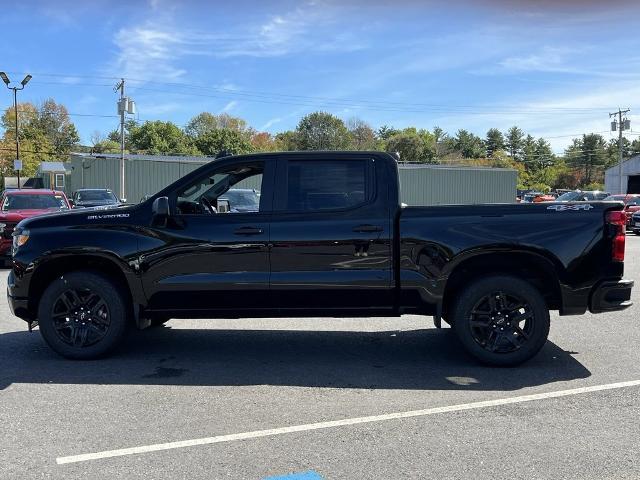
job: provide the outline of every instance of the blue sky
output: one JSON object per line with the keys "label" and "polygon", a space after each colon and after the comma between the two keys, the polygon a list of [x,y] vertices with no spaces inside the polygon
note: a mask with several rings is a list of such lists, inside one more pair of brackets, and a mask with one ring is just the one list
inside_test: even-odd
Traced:
{"label": "blue sky", "polygon": [[[504,130],[515,124],[534,135],[548,137],[555,151],[561,151],[576,133],[600,132],[610,138],[608,112],[619,107],[632,108],[630,140],[640,132],[640,9],[633,2],[561,1],[380,1],[266,1],[182,2],[166,0],[134,1],[36,2],[26,0],[4,7],[0,20],[3,38],[0,44],[0,67],[18,82],[27,71],[35,77],[20,96],[20,100],[40,101],[50,96],[66,105],[86,145],[94,131],[108,132],[117,126],[114,86],[118,77],[127,78],[128,94],[136,101],[140,120],[163,119],[183,125],[200,111],[225,112],[245,118],[254,128],[274,133],[293,128],[304,114],[321,109],[346,119],[357,116],[376,128],[384,124],[397,127],[416,126],[430,129],[436,124],[451,133],[462,127],[482,136],[490,126]],[[10,106],[11,98],[8,90],[0,99],[0,105]]]}

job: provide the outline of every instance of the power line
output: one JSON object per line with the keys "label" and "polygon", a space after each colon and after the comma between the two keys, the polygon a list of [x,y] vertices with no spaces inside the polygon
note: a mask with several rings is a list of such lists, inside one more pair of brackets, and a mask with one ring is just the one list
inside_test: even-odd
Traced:
{"label": "power line", "polygon": [[[457,110],[463,113],[474,115],[505,114],[547,114],[551,112],[563,112],[577,115],[610,110],[609,107],[535,107],[503,105],[478,105],[423,103],[419,102],[394,102],[382,100],[357,99],[285,94],[274,92],[266,92],[246,90],[241,90],[197,84],[193,84],[177,82],[160,82],[152,80],[128,78],[127,81],[149,84],[171,86],[172,90],[164,90],[142,86],[133,86],[129,88],[162,93],[187,95],[223,99],[235,99],[239,97],[247,101],[261,103],[303,106],[318,108],[324,106],[330,107],[355,108],[372,111],[395,112],[422,113]],[[86,75],[43,73],[33,75],[65,78],[114,79],[117,77]],[[48,82],[38,81],[38,83],[70,85],[70,82]],[[111,86],[107,84],[83,83],[84,86]],[[217,96],[207,92],[218,92]],[[183,89],[176,92],[176,88]]]}

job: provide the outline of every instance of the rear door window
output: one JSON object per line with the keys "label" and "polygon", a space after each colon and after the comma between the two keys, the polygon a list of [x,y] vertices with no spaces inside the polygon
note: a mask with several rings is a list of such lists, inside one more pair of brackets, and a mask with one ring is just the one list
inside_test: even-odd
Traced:
{"label": "rear door window", "polygon": [[368,161],[364,159],[344,160],[301,161],[291,160],[286,162],[286,196],[281,203],[282,209],[293,212],[350,209],[366,203],[370,198],[371,192]]}

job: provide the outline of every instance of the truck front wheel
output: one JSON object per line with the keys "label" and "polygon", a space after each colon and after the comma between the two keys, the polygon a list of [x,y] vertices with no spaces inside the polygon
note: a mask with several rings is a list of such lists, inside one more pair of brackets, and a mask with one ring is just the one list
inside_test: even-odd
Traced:
{"label": "truck front wheel", "polygon": [[475,281],[462,292],[453,308],[453,327],[460,341],[469,353],[484,363],[501,366],[510,366],[519,364],[533,357],[543,347],[549,334],[550,320],[548,308],[544,299],[538,290],[529,283],[516,277],[505,275],[495,275]]}
{"label": "truck front wheel", "polygon": [[106,355],[122,341],[127,329],[129,315],[126,303],[122,294],[110,279],[97,273],[86,271],[76,271],[58,277],[47,288],[41,298],[38,311],[38,320],[41,334],[48,345],[56,352],[62,356],[73,359],[92,359]]}

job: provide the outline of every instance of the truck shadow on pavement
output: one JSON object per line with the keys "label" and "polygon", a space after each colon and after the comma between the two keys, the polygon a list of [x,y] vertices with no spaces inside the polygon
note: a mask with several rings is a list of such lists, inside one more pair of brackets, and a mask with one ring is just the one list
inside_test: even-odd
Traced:
{"label": "truck shadow on pavement", "polygon": [[113,357],[94,361],[70,361],[57,356],[46,346],[38,333],[13,332],[0,335],[0,391],[13,383],[101,384],[229,386],[270,385],[341,388],[443,390],[517,390],[522,388],[588,377],[590,373],[574,356],[575,352],[566,352],[550,341],[533,360],[515,368],[493,368],[480,365],[464,352],[449,329],[369,332],[335,331],[174,329],[167,326],[135,333]]}

